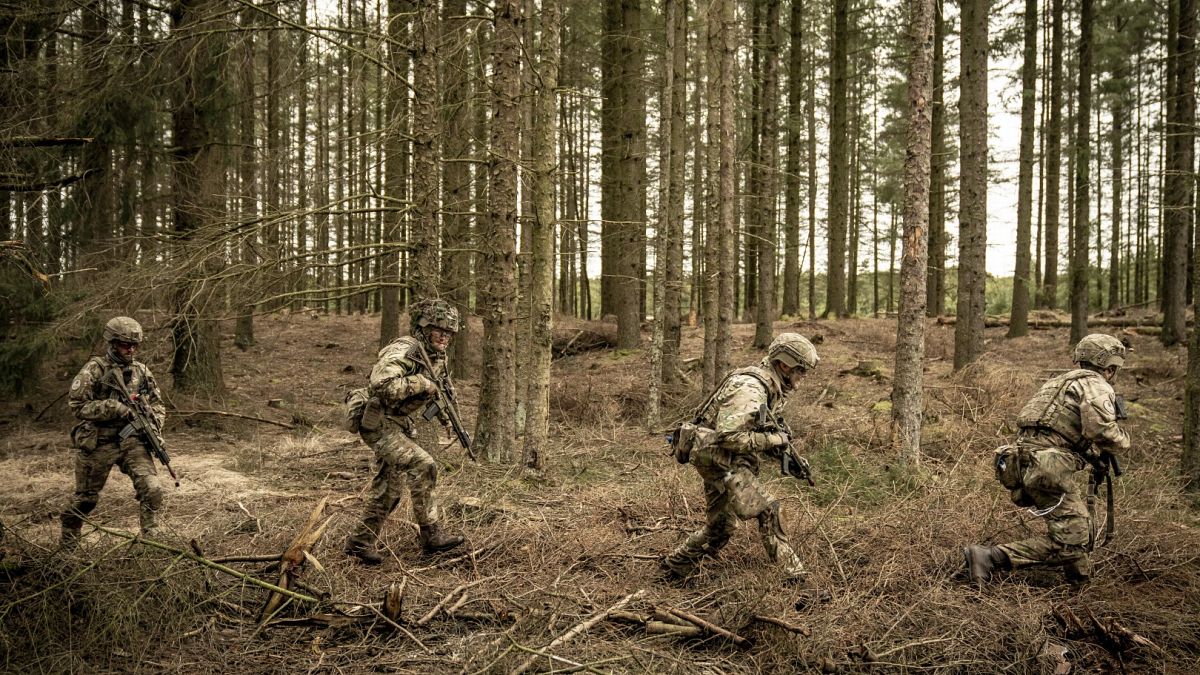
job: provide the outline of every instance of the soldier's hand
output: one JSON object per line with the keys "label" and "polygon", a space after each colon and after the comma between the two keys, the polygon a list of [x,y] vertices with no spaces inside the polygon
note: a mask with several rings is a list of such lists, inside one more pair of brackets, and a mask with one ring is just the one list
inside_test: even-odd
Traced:
{"label": "soldier's hand", "polygon": [[423,375],[418,375],[421,384],[423,388],[422,393],[428,396],[435,396],[439,390],[437,383],[431,379]]}
{"label": "soldier's hand", "polygon": [[790,441],[789,435],[782,431],[774,431],[766,434],[765,439],[768,447],[780,447],[787,446]]}
{"label": "soldier's hand", "polygon": [[133,418],[133,411],[122,402],[115,399],[109,399],[105,402],[107,409],[109,419],[114,420],[129,420]]}

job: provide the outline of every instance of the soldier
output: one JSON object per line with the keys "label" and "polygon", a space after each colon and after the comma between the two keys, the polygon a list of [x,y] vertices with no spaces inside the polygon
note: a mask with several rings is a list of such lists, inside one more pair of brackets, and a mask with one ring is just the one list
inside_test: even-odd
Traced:
{"label": "soldier", "polygon": [[416,522],[420,528],[420,543],[425,554],[453,549],[465,540],[461,535],[444,531],[439,524],[440,514],[434,494],[438,471],[436,461],[414,441],[416,429],[414,415],[420,412],[438,392],[438,382],[447,376],[446,350],[459,327],[459,317],[455,308],[441,299],[421,301],[410,308],[410,335],[399,338],[381,349],[369,379],[369,400],[360,425],[360,436],[374,450],[378,469],[372,482],[362,521],[347,541],[345,552],[365,564],[378,566],[383,560],[376,546],[380,529],[400,500],[407,478]]}
{"label": "soldier", "polygon": [[1046,519],[1048,533],[1000,546],[971,545],[963,548],[967,572],[974,581],[987,581],[994,571],[1034,565],[1060,565],[1068,581],[1077,586],[1087,582],[1091,575],[1090,554],[1094,538],[1090,514],[1073,481],[1074,474],[1097,462],[1103,468],[1111,453],[1130,448],[1130,438],[1119,425],[1118,400],[1111,385],[1118,369],[1124,365],[1126,349],[1122,342],[1108,335],[1092,334],[1083,338],[1074,349],[1073,360],[1077,368],[1047,381],[1021,411],[1018,417],[1019,432],[1015,443],[996,450],[997,478],[1010,489],[1013,502]]}
{"label": "soldier", "polygon": [[107,354],[90,358],[72,382],[68,400],[69,407],[80,421],[71,431],[72,444],[76,449],[74,498],[61,517],[61,540],[64,547],[70,549],[78,545],[83,518],[94,509],[113,465],[131,478],[140,507],[140,527],[143,534],[152,537],[161,536],[157,516],[162,507],[163,496],[156,470],[149,451],[136,433],[122,439],[118,436],[134,414],[119,398],[115,380],[119,376],[129,394],[145,397],[160,426],[165,419],[165,410],[159,389],[148,367],[134,358],[143,337],[143,330],[137,321],[129,317],[115,317],[105,324],[103,336],[108,346]]}
{"label": "soldier", "polygon": [[[779,516],[779,503],[758,480],[760,452],[776,457],[786,450],[790,439],[784,430],[763,428],[760,410],[765,403],[773,420],[781,413],[785,395],[793,390],[806,373],[816,368],[819,358],[811,342],[797,333],[782,333],[774,340],[760,364],[731,372],[695,416],[699,425],[715,431],[710,442],[701,444],[692,451],[689,461],[702,477],[706,503],[706,524],[692,534],[661,562],[667,577],[678,581],[693,574],[703,558],[717,553],[725,546],[740,520],[757,519],[763,545],[770,559],[782,565],[786,574],[796,580],[803,580],[803,565],[786,538]],[[806,460],[798,459],[807,469]]]}

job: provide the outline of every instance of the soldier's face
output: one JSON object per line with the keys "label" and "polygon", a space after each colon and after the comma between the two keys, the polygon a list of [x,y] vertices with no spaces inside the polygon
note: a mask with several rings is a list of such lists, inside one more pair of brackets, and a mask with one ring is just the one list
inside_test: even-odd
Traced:
{"label": "soldier's face", "polygon": [[138,348],[137,343],[118,341],[114,340],[112,344],[117,354],[126,362],[131,361]]}
{"label": "soldier's face", "polygon": [[805,369],[799,366],[791,367],[781,362],[777,362],[780,373],[785,381],[788,391],[796,388],[806,373]]}
{"label": "soldier's face", "polygon": [[1114,366],[1110,366],[1101,371],[1107,381],[1111,383],[1115,380],[1116,373],[1118,372],[1118,367]]}
{"label": "soldier's face", "polygon": [[453,332],[436,327],[429,327],[429,341],[431,346],[438,352],[445,352],[449,345],[453,337]]}

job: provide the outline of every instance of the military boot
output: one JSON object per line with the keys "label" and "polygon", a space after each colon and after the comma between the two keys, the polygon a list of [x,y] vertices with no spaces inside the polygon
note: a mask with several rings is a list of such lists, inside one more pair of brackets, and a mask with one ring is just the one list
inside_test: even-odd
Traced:
{"label": "military boot", "polygon": [[357,558],[361,564],[373,566],[380,565],[384,560],[373,544],[368,544],[352,539],[347,541],[343,551],[348,555]]}
{"label": "military boot", "polygon": [[65,551],[69,552],[77,550],[81,536],[81,528],[72,528],[67,526],[63,526],[61,531],[60,542],[60,547]]}
{"label": "military boot", "polygon": [[969,545],[963,549],[966,568],[969,576],[972,581],[980,582],[987,581],[991,578],[993,572],[1011,569],[1011,562],[1007,554],[998,547],[993,547],[974,545]]}
{"label": "military boot", "polygon": [[423,551],[428,554],[440,552],[452,549],[462,544],[465,538],[461,535],[449,533],[443,530],[437,522],[420,527],[420,541]]}

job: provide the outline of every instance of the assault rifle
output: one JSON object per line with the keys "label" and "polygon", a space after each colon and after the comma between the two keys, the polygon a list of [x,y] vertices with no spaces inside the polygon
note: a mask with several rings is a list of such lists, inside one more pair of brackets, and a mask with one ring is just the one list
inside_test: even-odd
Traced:
{"label": "assault rifle", "polygon": [[[1097,453],[1093,450],[1084,455],[1092,466],[1087,495],[1087,505],[1090,518],[1093,524],[1093,533],[1090,538],[1089,549],[1094,546],[1095,503],[1100,483],[1104,483],[1106,491],[1106,513],[1105,536],[1100,545],[1105,546],[1115,533],[1115,502],[1112,482],[1113,476],[1120,477],[1123,473],[1117,456],[1110,451],[1106,450]],[[1124,397],[1118,395],[1115,399],[1116,419],[1123,420],[1128,418],[1127,406]]]}
{"label": "assault rifle", "polygon": [[781,417],[772,415],[766,403],[760,406],[756,420],[757,425],[760,430],[781,432],[787,435],[790,441],[784,446],[779,448],[780,458],[780,471],[784,475],[806,481],[809,485],[815,487],[815,480],[813,479],[809,462],[797,452],[791,440],[792,430],[785,420]]}
{"label": "assault rifle", "polygon": [[[472,461],[478,462],[478,458],[472,446],[472,439],[462,423],[457,411],[457,398],[448,372],[441,377],[435,380],[438,391],[434,399],[427,404],[422,414],[423,418],[427,421],[431,421],[435,418],[439,418],[449,425],[456,439]],[[418,348],[422,363],[432,378],[435,371],[423,347],[418,344]]]}
{"label": "assault rifle", "polygon": [[153,457],[157,459],[167,470],[178,488],[180,484],[179,479],[170,464],[170,457],[162,439],[160,426],[157,418],[142,395],[129,393],[122,378],[116,370],[111,370],[106,382],[118,395],[118,400],[128,408],[133,416],[119,434],[121,441],[135,434],[143,441]]}

